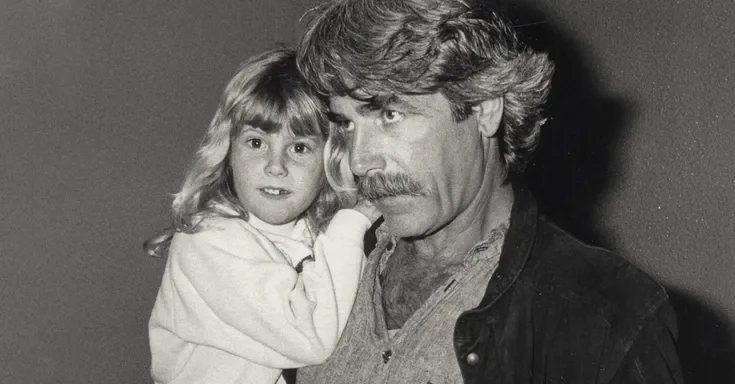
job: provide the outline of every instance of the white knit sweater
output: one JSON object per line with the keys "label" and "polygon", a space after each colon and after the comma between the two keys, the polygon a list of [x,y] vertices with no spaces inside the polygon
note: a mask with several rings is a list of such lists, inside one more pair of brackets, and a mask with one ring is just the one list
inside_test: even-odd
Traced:
{"label": "white knit sweater", "polygon": [[[253,217],[248,221],[229,218],[210,218],[205,220],[201,231],[193,234],[177,233],[172,241],[162,281],[149,323],[149,334],[152,357],[151,375],[157,384],[219,384],[273,384],[277,381],[282,382],[281,369],[320,364],[331,354],[343,329],[353,303],[364,261],[363,237],[371,222],[357,211],[347,209],[337,213],[324,233],[317,237],[313,248],[303,220],[280,226],[272,226]],[[304,263],[302,272],[298,274],[294,267],[308,255],[313,255],[315,261]]]}

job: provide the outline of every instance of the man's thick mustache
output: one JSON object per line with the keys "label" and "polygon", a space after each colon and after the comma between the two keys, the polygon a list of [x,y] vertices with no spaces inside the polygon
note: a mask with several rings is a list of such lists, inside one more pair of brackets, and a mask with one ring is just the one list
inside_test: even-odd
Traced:
{"label": "man's thick mustache", "polygon": [[378,173],[376,174],[364,177],[359,180],[358,187],[360,194],[369,200],[374,201],[382,198],[402,195],[415,196],[425,196],[428,192],[421,184],[405,174],[392,174]]}

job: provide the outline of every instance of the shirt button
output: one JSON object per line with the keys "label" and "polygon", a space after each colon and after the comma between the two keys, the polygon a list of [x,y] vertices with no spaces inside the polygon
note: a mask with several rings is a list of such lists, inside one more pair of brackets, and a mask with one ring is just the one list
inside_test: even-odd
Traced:
{"label": "shirt button", "polygon": [[387,364],[391,359],[392,355],[392,351],[390,350],[386,350],[382,352],[382,357],[384,364]]}
{"label": "shirt button", "polygon": [[475,352],[468,354],[466,360],[469,365],[474,366],[476,365],[480,362],[480,358],[479,357]]}

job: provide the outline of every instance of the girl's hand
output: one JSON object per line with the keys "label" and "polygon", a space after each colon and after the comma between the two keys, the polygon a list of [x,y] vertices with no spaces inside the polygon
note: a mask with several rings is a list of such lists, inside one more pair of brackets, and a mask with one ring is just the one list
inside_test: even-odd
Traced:
{"label": "girl's hand", "polygon": [[370,201],[359,195],[358,196],[358,200],[353,209],[361,213],[367,217],[371,222],[371,223],[375,223],[382,215],[382,214]]}

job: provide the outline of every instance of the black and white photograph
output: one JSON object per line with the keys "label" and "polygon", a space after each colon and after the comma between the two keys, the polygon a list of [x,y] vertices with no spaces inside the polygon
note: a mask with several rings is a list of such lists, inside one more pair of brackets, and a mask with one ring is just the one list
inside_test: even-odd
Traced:
{"label": "black and white photograph", "polygon": [[735,383],[735,3],[729,0],[261,0],[0,1],[0,214],[0,384],[666,384]]}

